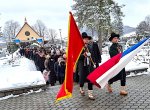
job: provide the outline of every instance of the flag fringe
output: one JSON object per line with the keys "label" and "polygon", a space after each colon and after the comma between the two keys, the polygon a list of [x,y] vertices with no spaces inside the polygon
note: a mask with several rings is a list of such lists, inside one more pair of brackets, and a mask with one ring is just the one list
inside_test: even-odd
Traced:
{"label": "flag fringe", "polygon": [[72,93],[68,92],[67,91],[67,95],[59,98],[55,101],[55,103],[59,103],[57,102],[60,101],[64,99],[67,99],[72,97]]}

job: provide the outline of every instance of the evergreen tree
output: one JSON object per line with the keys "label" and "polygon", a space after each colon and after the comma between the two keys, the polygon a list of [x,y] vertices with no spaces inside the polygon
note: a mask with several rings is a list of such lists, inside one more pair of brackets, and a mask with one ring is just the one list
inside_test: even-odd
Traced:
{"label": "evergreen tree", "polygon": [[[75,3],[72,7],[72,8],[75,12],[74,15],[76,16],[79,28],[87,27],[92,30],[95,30],[97,32],[98,36],[98,39],[100,50],[102,46],[102,43],[103,39],[108,39],[108,34],[112,31],[113,28],[112,23],[113,20],[116,21],[115,26],[119,27],[117,28],[121,27],[119,31],[120,32],[121,32],[123,25],[122,26],[122,21],[123,13],[121,11],[122,6],[120,6],[113,0],[74,0],[75,2]],[[107,38],[105,38],[106,36]]]}

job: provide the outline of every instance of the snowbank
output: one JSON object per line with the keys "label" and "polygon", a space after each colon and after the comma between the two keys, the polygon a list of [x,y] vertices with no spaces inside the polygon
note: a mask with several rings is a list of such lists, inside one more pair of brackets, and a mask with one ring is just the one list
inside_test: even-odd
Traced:
{"label": "snowbank", "polygon": [[6,63],[3,63],[10,59],[10,57],[7,57],[5,60],[4,58],[0,60],[1,64],[0,62],[0,91],[12,89],[21,88],[30,86],[41,85],[46,84],[44,79],[43,76],[40,71],[37,71],[35,66],[34,63],[30,60],[26,58],[17,58],[17,54],[16,57],[14,54],[14,58],[16,58],[12,65],[10,65]]}
{"label": "snowbank", "polygon": [[147,64],[134,62],[132,60],[126,67],[126,71],[141,70],[139,69],[149,68],[149,65]]}
{"label": "snowbank", "polygon": [[[126,66],[126,68],[125,66],[126,71],[139,70],[137,69],[149,68],[149,65],[147,64],[141,63],[141,61],[137,61],[131,60]],[[108,54],[103,54],[102,57],[102,63],[100,65],[107,61],[110,57]],[[135,57],[136,57],[136,56],[135,55]]]}
{"label": "snowbank", "polygon": [[25,93],[18,95],[13,95],[13,94],[0,98],[0,100],[4,100],[7,99],[14,97],[18,97],[22,95],[28,95],[34,93],[38,93],[43,91],[44,90],[40,89],[36,91],[31,90],[27,93]]}
{"label": "snowbank", "polygon": [[21,88],[31,86],[40,85],[45,84],[45,82],[42,75],[41,76],[41,72],[37,71],[22,71],[24,72],[17,71],[19,72],[15,71],[11,72],[12,71],[8,71],[6,74],[2,74],[2,76],[0,73],[1,80],[0,81],[0,91],[12,89]]}

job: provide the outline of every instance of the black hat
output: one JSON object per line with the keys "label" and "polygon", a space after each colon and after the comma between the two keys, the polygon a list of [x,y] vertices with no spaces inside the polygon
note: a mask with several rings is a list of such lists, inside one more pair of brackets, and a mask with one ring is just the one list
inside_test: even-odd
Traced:
{"label": "black hat", "polygon": [[119,39],[120,35],[113,32],[112,34],[111,32],[111,38],[110,36],[109,41],[113,41],[111,40],[115,37],[118,37]]}
{"label": "black hat", "polygon": [[88,36],[86,32],[83,32],[82,35],[83,40],[85,38],[89,38],[87,39],[91,40],[91,36]]}

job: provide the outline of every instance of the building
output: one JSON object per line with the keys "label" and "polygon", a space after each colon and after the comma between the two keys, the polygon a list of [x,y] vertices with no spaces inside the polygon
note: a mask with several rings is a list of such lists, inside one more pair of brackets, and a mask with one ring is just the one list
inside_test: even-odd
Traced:
{"label": "building", "polygon": [[43,39],[43,37],[38,35],[38,34],[27,22],[26,18],[25,17],[25,22],[23,26],[20,30],[16,36],[16,39],[18,39],[22,42],[27,42],[38,39]]}

